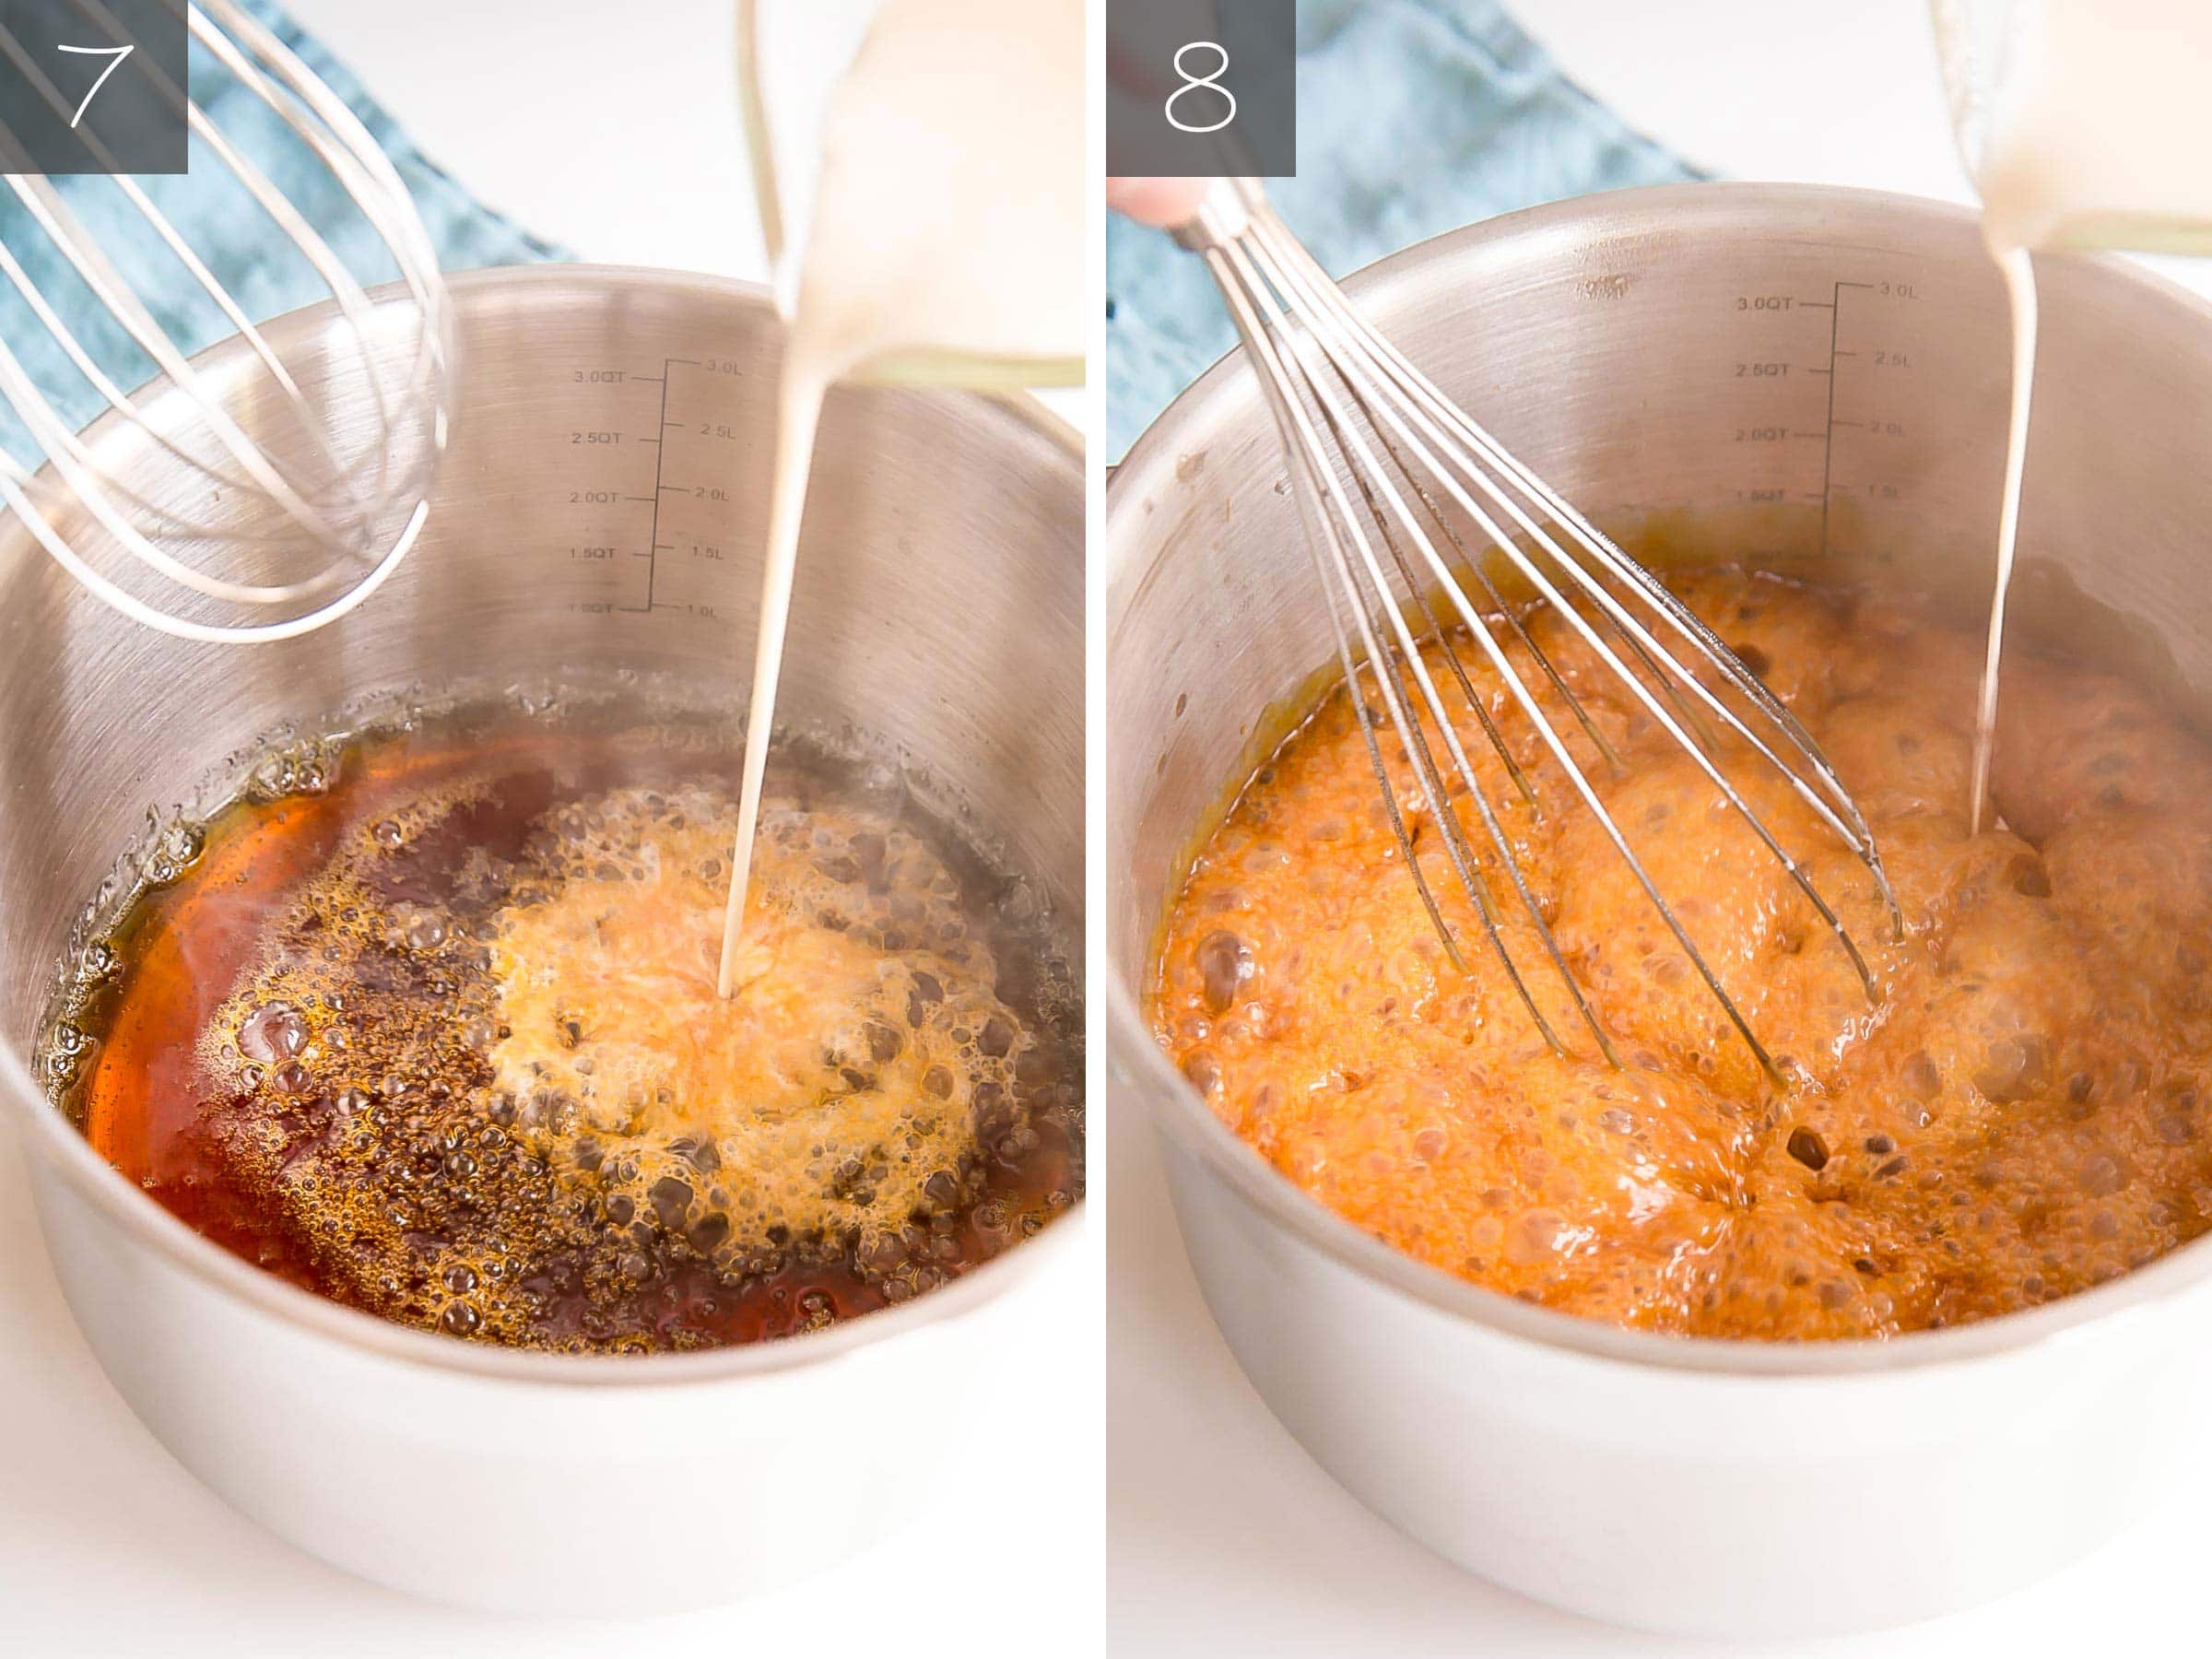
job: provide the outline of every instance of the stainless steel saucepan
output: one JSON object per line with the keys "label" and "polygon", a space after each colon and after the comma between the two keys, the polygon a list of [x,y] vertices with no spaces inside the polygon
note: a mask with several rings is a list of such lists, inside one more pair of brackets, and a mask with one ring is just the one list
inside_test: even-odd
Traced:
{"label": "stainless steel saucepan", "polygon": [[[1829,1631],[1900,1622],[1985,1599],[2046,1573],[2116,1533],[2212,1447],[2212,1241],[2202,1241],[2095,1291],[1994,1322],[1877,1344],[1774,1346],[1633,1334],[1505,1299],[1406,1259],[1307,1199],[1222,1126],[1152,1044],[1139,1009],[1151,945],[1193,829],[1240,763],[1260,712],[1323,664],[1332,637],[1258,384],[1232,356],[1179,399],[1117,469],[1107,509],[1108,767],[1106,939],[1115,1103],[1141,1102],[1157,1125],[1185,1244],[1209,1307],[1260,1394],[1314,1457],[1369,1506],[1441,1554],[1518,1591],[1579,1612],[1644,1627],[1738,1635]],[[1356,300],[1458,402],[1603,525],[1670,531],[1769,566],[1921,585],[1960,606],[1986,606],[1993,564],[2009,359],[2003,288],[1966,212],[1892,195],[1770,185],[1690,185],[1603,195],[1506,217],[1389,258],[1350,284]],[[2042,340],[2015,614],[2018,632],[2126,661],[2197,709],[2211,696],[2212,316],[2190,298],[2120,265],[2069,257],[2042,262]]]}
{"label": "stainless steel saucepan", "polygon": [[[1040,1298],[1081,1295],[1077,1214],[947,1288],[824,1333],[752,1347],[622,1361],[497,1351],[389,1324],[290,1288],[196,1236],[104,1164],[33,1087],[29,1052],[77,910],[194,780],[286,721],[312,733],[357,699],[465,683],[539,696],[633,672],[723,707],[735,701],[750,658],[781,329],[763,294],[736,285],[642,270],[553,266],[475,273],[453,280],[462,362],[452,444],[418,548],[375,600],[322,634],[254,649],[200,647],[135,628],[88,599],[10,526],[0,539],[0,1112],[21,1135],[53,1265],[79,1324],[123,1396],[183,1465],[268,1528],[362,1575],[435,1598],[504,1608],[634,1614],[721,1600],[825,1566],[887,1535],[927,1505],[975,1404],[1046,1382],[1023,1330]],[[827,406],[779,711],[794,726],[856,727],[912,755],[1045,888],[1080,940],[1083,857],[1083,471],[1078,446],[1025,406],[931,392],[840,391]],[[164,504],[204,484],[126,429],[99,438],[121,481]],[[288,363],[344,367],[348,335],[313,311],[275,324]],[[610,1565],[596,1504],[650,1540]]]}

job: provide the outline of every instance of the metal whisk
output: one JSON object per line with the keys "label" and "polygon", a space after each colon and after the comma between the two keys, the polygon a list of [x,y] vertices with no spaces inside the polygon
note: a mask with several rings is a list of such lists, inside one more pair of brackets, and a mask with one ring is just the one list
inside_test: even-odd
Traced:
{"label": "metal whisk", "polygon": [[[1808,733],[1736,654],[1664,586],[1465,413],[1364,320],[1277,217],[1252,180],[1220,180],[1176,238],[1205,259],[1224,298],[1274,413],[1325,591],[1349,696],[1404,860],[1447,953],[1464,968],[1457,939],[1415,855],[1357,671],[1369,665],[1390,723],[1410,760],[1426,809],[1442,832],[1447,856],[1519,998],[1554,1051],[1568,1052],[1508,947],[1500,924],[1500,886],[1510,888],[1597,1047],[1616,1065],[1616,1051],[1553,935],[1450,714],[1422,646],[1438,650],[1515,786],[1535,806],[1532,789],[1472,684],[1451,635],[1461,625],[1505,688],[1768,1076],[1781,1081],[1778,1067],[1634,851],[1506,647],[1509,640],[1612,764],[1623,765],[1461,534],[1464,522],[1561,618],[1731,805],[1810,902],[1874,996],[1877,982],[1841,919],[1714,759],[1713,721],[1776,771],[1874,876],[1896,928],[1902,921],[1867,824]],[[1488,853],[1480,856],[1453,805],[1428,727],[1477,816]],[[1502,641],[1468,597],[1463,571],[1502,620]],[[1690,664],[1702,664],[1735,697],[1722,697]],[[1409,610],[1427,618],[1418,638]]]}
{"label": "metal whisk", "polygon": [[[162,181],[123,174],[89,123],[72,123],[89,171],[65,189],[27,166],[22,140],[0,127],[5,187],[21,211],[0,243],[0,273],[34,322],[0,330],[0,391],[46,465],[0,448],[0,495],[49,555],[103,603],[144,624],[194,641],[255,643],[294,637],[331,623],[366,600],[403,561],[427,518],[429,479],[445,442],[452,324],[436,254],[400,177],[359,118],[275,34],[231,0],[170,0],[231,118],[228,134],[146,51],[121,56],[96,98],[158,100],[189,132],[196,223],[252,228],[250,295],[284,291],[278,268],[297,256],[335,302],[337,314],[320,327],[350,342],[339,372],[303,383],[241,300],[159,200]],[[116,476],[80,429],[88,413],[127,424],[190,468],[190,487],[150,500]],[[49,74],[63,59],[0,27],[0,53],[61,119],[71,111]],[[72,0],[82,40],[122,47],[130,38],[102,0]],[[293,193],[327,198],[333,182],[357,217],[314,220],[271,174],[288,173]],[[233,330],[232,349],[194,364],[176,334]],[[117,382],[131,374],[164,382],[134,394]],[[399,284],[371,297],[362,277]]]}

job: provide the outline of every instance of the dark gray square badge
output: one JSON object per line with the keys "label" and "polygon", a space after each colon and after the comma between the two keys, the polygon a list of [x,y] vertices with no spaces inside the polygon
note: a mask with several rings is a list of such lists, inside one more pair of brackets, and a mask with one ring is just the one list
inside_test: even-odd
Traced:
{"label": "dark gray square badge", "polygon": [[1288,177],[1296,173],[1295,0],[1107,0],[1107,162],[1112,176],[1208,177]]}
{"label": "dark gray square badge", "polygon": [[182,0],[0,0],[0,171],[60,175],[93,173],[182,174],[188,168],[186,26]]}

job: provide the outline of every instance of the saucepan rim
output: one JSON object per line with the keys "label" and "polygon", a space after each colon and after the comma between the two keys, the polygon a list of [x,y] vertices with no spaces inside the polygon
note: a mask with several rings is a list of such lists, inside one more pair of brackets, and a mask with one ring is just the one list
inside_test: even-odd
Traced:
{"label": "saucepan rim", "polygon": [[[151,1253],[241,1306],[358,1354],[428,1371],[541,1387],[655,1390],[717,1385],[749,1377],[817,1368],[973,1313],[1074,1247],[1076,1233],[1088,1225],[1085,1203],[988,1263],[901,1305],[875,1311],[820,1332],[692,1353],[614,1356],[553,1354],[490,1347],[406,1326],[316,1295],[262,1270],[198,1233],[133,1184],[47,1101],[13,1041],[0,1037],[0,1111],[21,1129],[29,1181],[50,1169],[130,1244]],[[597,293],[612,300],[625,290],[648,289],[706,305],[773,310],[770,290],[759,284],[641,266],[556,263],[465,271],[448,279],[457,307],[531,290]],[[971,399],[1010,436],[1041,438],[1081,474],[1084,451],[1079,435],[1036,400],[1017,394]],[[0,559],[38,557],[19,525],[0,543]],[[318,312],[337,316],[335,301],[324,301],[287,318],[312,326]],[[219,343],[202,357],[231,348]],[[389,284],[371,298],[399,289]]]}
{"label": "saucepan rim", "polygon": [[[1819,1379],[1900,1372],[1990,1359],[2043,1345],[2081,1341],[2120,1315],[2147,1309],[2212,1276],[2212,1235],[2203,1236],[2112,1280],[2046,1304],[1965,1325],[1878,1339],[1788,1343],[1635,1331],[1502,1295],[1418,1261],[1347,1221],[1277,1172],[1215,1115],[1158,1045],[1117,963],[1106,961],[1100,974],[1115,1093],[1143,1095],[1158,1126],[1230,1194],[1276,1228],[1388,1295],[1509,1342],[1627,1367],[1734,1378]],[[1835,243],[1834,217],[1877,211],[1913,231],[1932,226],[1974,230],[1974,214],[1963,206],[1894,193],[1832,186],[1707,181],[1604,192],[1502,215],[1414,245],[1367,266],[1346,284],[1373,314],[1388,315],[1387,291],[1451,261],[1510,242],[1588,242],[1594,232],[1697,235],[1702,217],[1755,210],[1771,216],[1773,237]],[[1222,430],[1239,402],[1259,408],[1261,393],[1240,347],[1226,354],[1151,423],[1108,480],[1104,539],[1109,722],[1114,720],[1115,650],[1130,605],[1173,546],[1159,547],[1139,570],[1137,534],[1146,516],[1136,505],[1173,478],[1179,453],[1194,430]],[[2104,281],[2141,288],[2212,327],[2212,306],[2153,273],[2107,257],[2073,255],[2102,265]]]}

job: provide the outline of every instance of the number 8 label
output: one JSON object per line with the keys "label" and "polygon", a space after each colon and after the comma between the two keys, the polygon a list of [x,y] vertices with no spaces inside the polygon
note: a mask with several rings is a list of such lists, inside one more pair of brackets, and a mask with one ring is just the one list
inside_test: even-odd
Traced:
{"label": "number 8 label", "polygon": [[[1204,135],[1221,131],[1237,117],[1237,101],[1233,93],[1218,83],[1229,67],[1229,54],[1219,43],[1208,41],[1187,41],[1176,51],[1171,61],[1174,72],[1184,83],[1167,98],[1162,111],[1170,124],[1184,134]],[[1175,107],[1180,99],[1202,88],[1210,90],[1227,100],[1228,112],[1218,120],[1209,124],[1190,124],[1178,117]],[[1216,67],[1204,76],[1194,76],[1184,66],[1185,53],[1203,49],[1215,52],[1219,60]]]}

